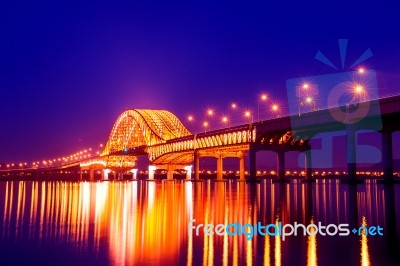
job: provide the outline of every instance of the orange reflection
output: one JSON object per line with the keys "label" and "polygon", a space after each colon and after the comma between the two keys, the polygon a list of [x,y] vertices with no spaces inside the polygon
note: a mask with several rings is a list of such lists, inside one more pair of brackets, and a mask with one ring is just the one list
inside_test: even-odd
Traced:
{"label": "orange reflection", "polygon": [[[312,227],[310,229],[311,234],[307,236],[307,266],[317,266],[317,252],[316,235],[313,235],[314,231],[315,233],[315,229],[316,228]],[[312,218],[310,224],[314,224],[314,220]]]}
{"label": "orange reflection", "polygon": [[[368,249],[367,234],[363,228],[361,231],[361,265],[364,266],[369,266],[370,264],[370,258]],[[367,227],[366,217],[362,217],[362,221],[361,226],[363,226]]]}

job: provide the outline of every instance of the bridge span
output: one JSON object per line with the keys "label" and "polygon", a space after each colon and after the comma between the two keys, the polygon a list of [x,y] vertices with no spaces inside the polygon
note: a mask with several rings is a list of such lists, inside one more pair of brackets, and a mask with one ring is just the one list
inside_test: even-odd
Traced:
{"label": "bridge span", "polygon": [[229,157],[239,158],[239,178],[245,180],[245,157],[249,158],[249,174],[246,180],[256,180],[256,155],[258,151],[266,150],[275,152],[277,156],[277,173],[278,179],[283,179],[285,175],[285,153],[291,151],[303,152],[306,158],[304,167],[307,178],[311,178],[312,167],[310,139],[318,134],[326,132],[346,131],[347,174],[351,181],[355,179],[357,162],[356,153],[356,135],[359,130],[373,130],[381,133],[382,145],[382,157],[385,179],[393,179],[393,152],[392,133],[399,130],[400,124],[397,122],[400,114],[400,96],[385,98],[305,113],[231,127],[198,134],[191,134],[177,117],[168,111],[135,109],[126,110],[116,120],[104,149],[101,155],[79,162],[81,170],[88,170],[92,179],[94,170],[101,170],[105,179],[110,171],[121,173],[130,171],[136,179],[137,172],[136,165],[138,156],[147,155],[150,161],[149,170],[149,179],[153,179],[155,169],[167,169],[167,179],[173,179],[173,171],[179,169],[187,170],[187,179],[192,179],[191,173],[194,173],[193,180],[199,180],[200,158],[205,157],[217,157],[217,179],[222,180],[223,176],[223,159]]}

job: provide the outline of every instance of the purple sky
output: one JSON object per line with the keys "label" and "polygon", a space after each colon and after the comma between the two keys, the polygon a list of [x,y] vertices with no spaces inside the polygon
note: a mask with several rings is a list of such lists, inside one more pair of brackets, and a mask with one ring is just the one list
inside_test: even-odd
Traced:
{"label": "purple sky", "polygon": [[[47,159],[72,153],[79,149],[105,143],[116,118],[125,108],[148,108],[169,110],[185,121],[186,114],[193,113],[199,120],[208,106],[214,107],[219,113],[225,112],[232,101],[255,110],[258,92],[266,91],[283,104],[286,100],[286,79],[306,76],[334,73],[336,71],[313,59],[319,49],[338,66],[340,62],[337,38],[349,39],[345,70],[369,47],[375,55],[365,63],[366,67],[376,69],[381,95],[398,92],[400,61],[400,34],[398,8],[388,5],[372,5],[367,2],[342,4],[336,1],[334,7],[318,4],[241,4],[206,2],[159,3],[144,1],[125,4],[92,4],[51,1],[45,3],[9,1],[0,8],[1,41],[0,45],[1,87],[0,106],[1,119],[0,144],[0,162],[15,162]],[[189,125],[190,130],[198,131],[200,127]]]}

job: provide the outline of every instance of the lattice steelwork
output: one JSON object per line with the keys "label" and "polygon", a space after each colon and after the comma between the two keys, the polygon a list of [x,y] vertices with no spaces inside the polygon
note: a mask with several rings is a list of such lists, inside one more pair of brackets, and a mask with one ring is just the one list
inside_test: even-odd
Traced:
{"label": "lattice steelwork", "polygon": [[168,111],[160,110],[129,109],[123,112],[118,118],[112,129],[109,139],[102,154],[102,155],[106,155],[132,148],[142,146],[150,146],[164,143],[168,140],[187,136],[191,134],[184,126],[177,117]]}
{"label": "lattice steelwork", "polygon": [[203,149],[217,148],[225,146],[234,145],[239,145],[254,142],[255,138],[255,130],[243,129],[238,130],[214,135],[195,136],[158,145],[148,147],[149,159],[153,162],[158,158],[167,154],[179,152],[184,152],[196,149],[196,150]]}

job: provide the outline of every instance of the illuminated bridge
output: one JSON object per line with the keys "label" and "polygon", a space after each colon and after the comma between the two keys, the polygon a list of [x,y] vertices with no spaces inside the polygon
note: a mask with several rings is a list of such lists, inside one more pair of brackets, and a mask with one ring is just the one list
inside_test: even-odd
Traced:
{"label": "illuminated bridge", "polygon": [[217,157],[217,179],[223,179],[223,159],[229,157],[239,158],[239,179],[245,179],[245,156],[249,158],[249,173],[248,180],[254,180],[256,176],[256,152],[263,150],[277,152],[277,172],[278,178],[283,178],[285,174],[285,152],[296,151],[304,152],[306,158],[304,167],[307,178],[311,177],[311,155],[309,141],[312,137],[320,133],[336,131],[346,131],[347,145],[347,172],[350,179],[354,179],[356,174],[356,135],[358,130],[371,130],[380,131],[382,138],[382,157],[385,178],[393,178],[393,156],[392,133],[399,130],[400,123],[396,123],[400,114],[400,97],[396,96],[361,103],[316,111],[236,126],[198,134],[191,134],[177,117],[168,111],[133,109],[124,111],[117,119],[112,129],[107,143],[102,153],[98,156],[79,162],[81,170],[89,171],[92,179],[94,171],[102,170],[102,175],[105,179],[110,171],[114,171],[118,173],[131,172],[135,179],[137,174],[136,163],[139,155],[147,155],[150,161],[149,170],[149,179],[153,179],[155,169],[167,169],[167,179],[173,179],[173,171],[179,169],[185,169],[187,173],[187,179],[192,179],[191,172],[195,173],[193,179],[199,179],[199,162],[201,157]]}

